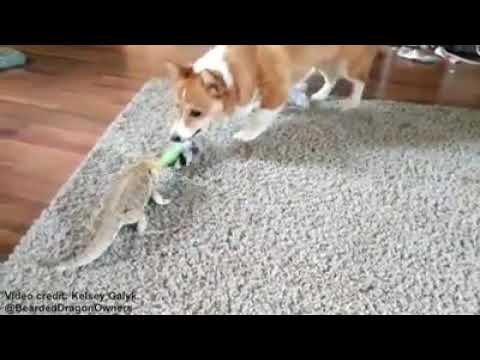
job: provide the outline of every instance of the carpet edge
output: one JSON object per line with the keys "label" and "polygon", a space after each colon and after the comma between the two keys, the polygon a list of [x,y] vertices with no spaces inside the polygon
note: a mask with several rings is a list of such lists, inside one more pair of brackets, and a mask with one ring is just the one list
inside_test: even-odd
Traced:
{"label": "carpet edge", "polygon": [[135,106],[136,101],[147,88],[155,84],[159,80],[156,78],[152,78],[146,81],[130,100],[126,106],[118,113],[104,131],[98,138],[95,144],[85,156],[80,163],[68,178],[65,183],[61,186],[52,199],[48,204],[48,206],[43,209],[40,214],[32,223],[25,234],[21,238],[19,242],[15,246],[13,251],[9,254],[7,256],[5,260],[2,264],[9,262],[16,254],[19,247],[21,247],[28,237],[35,233],[36,228],[44,219],[48,210],[55,206],[59,199],[66,193],[78,174],[86,165],[93,155],[99,148],[106,138],[110,135],[114,128],[119,122],[125,113]]}

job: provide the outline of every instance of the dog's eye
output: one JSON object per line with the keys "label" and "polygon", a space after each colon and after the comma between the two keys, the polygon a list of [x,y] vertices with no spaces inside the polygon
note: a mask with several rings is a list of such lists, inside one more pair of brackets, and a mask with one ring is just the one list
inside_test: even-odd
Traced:
{"label": "dog's eye", "polygon": [[192,110],[190,113],[190,116],[196,118],[200,117],[202,114],[201,112],[196,110]]}

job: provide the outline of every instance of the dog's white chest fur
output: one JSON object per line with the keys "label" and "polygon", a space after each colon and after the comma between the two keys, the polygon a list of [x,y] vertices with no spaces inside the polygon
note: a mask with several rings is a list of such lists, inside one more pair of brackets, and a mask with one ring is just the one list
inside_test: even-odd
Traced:
{"label": "dog's white chest fur", "polygon": [[204,55],[194,63],[193,68],[194,72],[198,74],[205,70],[211,70],[219,72],[228,88],[231,88],[233,85],[233,77],[228,66],[226,59],[227,50],[227,46],[223,45],[217,45],[210,50]]}
{"label": "dog's white chest fur", "polygon": [[246,117],[252,113],[254,111],[260,107],[260,99],[258,91],[256,91],[250,102],[245,105],[236,107],[232,116],[236,119],[241,119]]}
{"label": "dog's white chest fur", "polygon": [[235,118],[241,119],[246,117],[250,115],[254,110],[258,109],[260,105],[260,101],[256,100],[252,101],[246,105],[239,107],[236,108],[234,113],[233,116]]}

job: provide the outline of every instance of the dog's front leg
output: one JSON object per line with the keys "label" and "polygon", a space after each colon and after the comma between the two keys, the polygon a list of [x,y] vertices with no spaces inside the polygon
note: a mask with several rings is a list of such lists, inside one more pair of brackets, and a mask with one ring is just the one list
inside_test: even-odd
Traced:
{"label": "dog's front leg", "polygon": [[260,109],[252,115],[252,118],[248,120],[248,125],[234,135],[235,139],[246,142],[251,141],[257,138],[271,126],[279,112],[283,109],[281,107],[273,110],[267,109]]}
{"label": "dog's front leg", "polygon": [[263,93],[260,108],[253,114],[251,119],[248,120],[248,124],[241,130],[234,135],[234,138],[241,141],[248,142],[256,139],[270,127],[279,113],[281,112],[288,100],[288,89],[286,86],[282,92],[277,89],[272,89],[276,91],[270,91],[270,89],[265,89]]}

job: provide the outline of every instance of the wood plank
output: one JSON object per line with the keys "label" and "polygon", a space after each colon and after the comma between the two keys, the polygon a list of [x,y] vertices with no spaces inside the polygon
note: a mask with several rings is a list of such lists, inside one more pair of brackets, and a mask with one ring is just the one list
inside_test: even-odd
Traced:
{"label": "wood plank", "polygon": [[[443,88],[429,90],[422,88],[413,88],[410,86],[404,84],[390,83],[383,87],[380,83],[371,83],[367,98],[375,98],[387,100],[425,104],[438,104],[446,106],[465,107],[480,109],[480,94],[476,94],[475,92],[465,92],[459,89],[456,92],[454,87],[449,87],[448,85]],[[381,91],[376,90],[381,87]]]}
{"label": "wood plank", "polygon": [[116,114],[120,113],[124,106],[131,98],[126,96],[119,98],[112,95],[111,97],[97,96],[86,89],[82,96],[78,93],[47,87],[40,91],[23,82],[19,81],[0,88],[0,100],[10,102],[26,105],[33,105],[47,110],[67,112],[83,116],[92,117],[101,121],[110,122]]}
{"label": "wood plank", "polygon": [[18,233],[14,232],[4,229],[0,228],[0,260],[1,262],[3,258],[5,261],[8,255],[8,254],[12,253],[15,247],[21,239],[23,235],[23,233]]}
{"label": "wood plank", "polygon": [[63,150],[81,155],[88,153],[93,147],[100,135],[91,134],[77,130],[75,131],[68,131],[40,125],[31,125],[18,131],[16,135],[11,139],[18,142],[41,146],[59,150]]}
{"label": "wood plank", "polygon": [[7,230],[14,233],[21,234],[25,233],[33,222],[39,217],[41,213],[48,205],[42,202],[34,201],[12,196],[8,194],[2,194],[0,191],[0,229]]}
{"label": "wood plank", "polygon": [[[52,93],[70,95],[75,97],[82,96],[93,104],[104,101],[108,103],[121,106],[130,101],[132,97],[140,88],[144,83],[144,81],[129,79],[120,79],[114,76],[106,76],[98,74],[90,74],[86,76],[67,74],[69,75],[57,76],[47,75],[43,73],[32,73],[28,71],[20,71],[14,76],[7,76],[2,79],[2,84],[5,90],[3,93],[7,92],[11,95],[14,90],[18,88],[21,95],[25,95],[27,91],[37,98],[40,96],[47,96]],[[35,84],[45,84],[40,88]]]}
{"label": "wood plank", "polygon": [[0,173],[6,173],[11,172],[21,176],[47,181],[56,184],[67,179],[80,164],[84,156],[73,152],[57,149],[50,147],[35,145],[9,140],[2,140],[0,143],[2,150],[0,153]]}
{"label": "wood plank", "polygon": [[31,201],[49,203],[59,190],[65,180],[64,179],[48,180],[38,178],[28,177],[9,169],[2,165],[0,165],[0,170],[3,174],[0,178],[0,188],[2,189],[2,193],[8,194],[12,196],[17,196]]}
{"label": "wood plank", "polygon": [[32,124],[38,124],[64,130],[79,131],[94,134],[98,134],[103,132],[108,124],[91,116],[80,115],[71,113],[48,109],[30,104],[17,103],[6,101],[0,101],[0,128],[8,129],[23,128]]}

